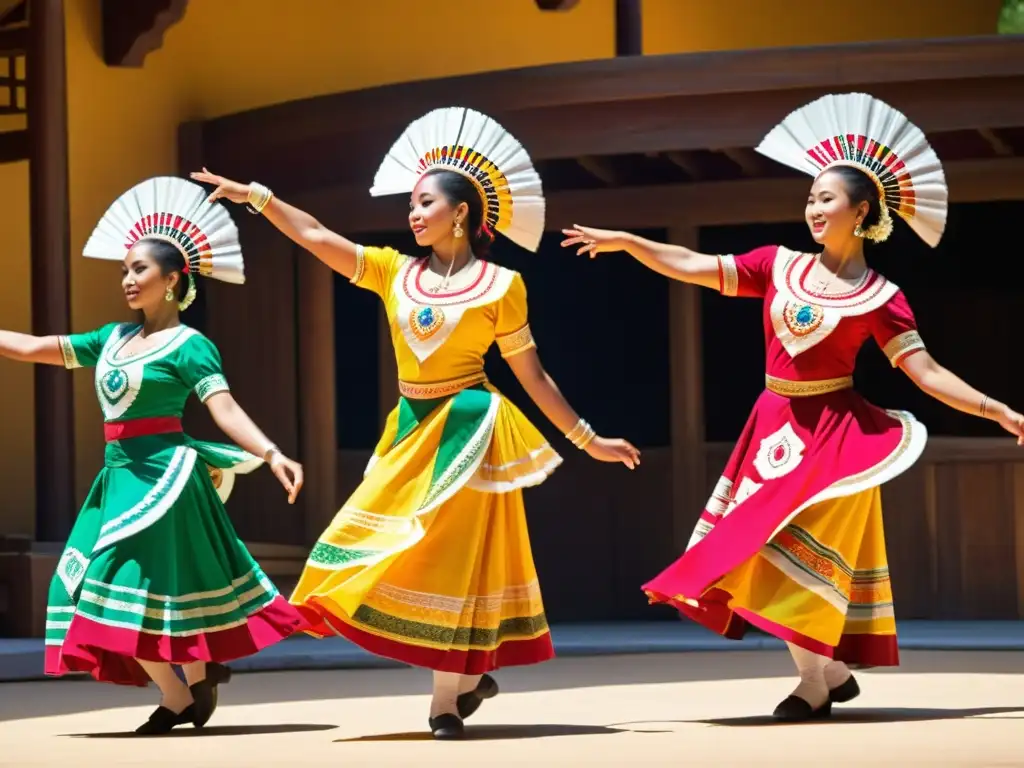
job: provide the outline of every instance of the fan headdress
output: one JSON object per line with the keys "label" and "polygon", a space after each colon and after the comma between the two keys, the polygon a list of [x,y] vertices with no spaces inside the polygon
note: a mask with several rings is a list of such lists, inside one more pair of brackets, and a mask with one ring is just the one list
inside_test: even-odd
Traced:
{"label": "fan headdress", "polygon": [[194,301],[196,294],[195,274],[239,285],[245,282],[244,266],[237,228],[223,204],[208,202],[208,193],[200,185],[174,177],[155,177],[139,183],[119,197],[104,214],[85,245],[83,255],[92,258],[121,261],[136,242],[149,239],[166,241],[176,246],[182,254],[189,283],[186,296],[178,305],[183,311]]}
{"label": "fan headdress", "polygon": [[843,165],[859,168],[874,181],[880,195],[881,221],[863,233],[865,237],[881,243],[892,231],[891,211],[903,218],[928,245],[937,247],[945,228],[948,206],[948,190],[941,162],[921,130],[899,111],[867,93],[827,95],[794,111],[766,135],[756,150],[765,156],[815,177],[834,166]]}
{"label": "fan headdress", "polygon": [[485,225],[528,250],[537,251],[544,229],[545,207],[541,180],[528,154],[519,142],[492,118],[467,108],[450,107],[433,110],[410,124],[390,149],[376,173],[370,195],[381,196],[412,192],[421,177],[432,170],[445,169],[462,174],[474,184],[483,202]]}

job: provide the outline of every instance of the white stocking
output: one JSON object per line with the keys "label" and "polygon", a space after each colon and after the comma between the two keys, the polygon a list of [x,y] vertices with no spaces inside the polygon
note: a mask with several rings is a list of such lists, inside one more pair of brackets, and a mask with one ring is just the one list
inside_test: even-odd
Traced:
{"label": "white stocking", "polygon": [[456,673],[433,671],[433,695],[430,710],[430,717],[434,718],[442,714],[457,714],[457,699],[460,687],[460,680],[463,676]]}
{"label": "white stocking", "polygon": [[786,643],[793,658],[800,676],[800,682],[792,694],[809,703],[813,709],[818,709],[828,701],[828,687],[825,681],[824,670],[830,660],[826,657],[812,652],[791,643]]}
{"label": "white stocking", "polygon": [[824,675],[825,681],[829,690],[833,690],[843,684],[850,678],[852,673],[844,662],[840,661],[831,661],[824,667]]}

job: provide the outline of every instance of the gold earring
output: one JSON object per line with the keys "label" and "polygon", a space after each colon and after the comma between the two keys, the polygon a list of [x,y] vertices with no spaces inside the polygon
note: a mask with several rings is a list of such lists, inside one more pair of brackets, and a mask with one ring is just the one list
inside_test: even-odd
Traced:
{"label": "gold earring", "polygon": [[862,227],[861,222],[858,222],[856,226],[853,234],[857,237],[862,238],[866,235]]}
{"label": "gold earring", "polygon": [[170,302],[174,301],[175,297],[172,289],[169,285],[165,293],[165,301]]}
{"label": "gold earring", "polygon": [[464,236],[464,232],[459,221],[455,221],[454,236],[457,238],[461,238]]}

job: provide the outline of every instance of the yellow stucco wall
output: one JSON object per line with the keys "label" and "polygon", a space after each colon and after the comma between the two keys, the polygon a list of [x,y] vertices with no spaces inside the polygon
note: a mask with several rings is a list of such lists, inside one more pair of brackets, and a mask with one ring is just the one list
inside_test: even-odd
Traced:
{"label": "yellow stucco wall", "polygon": [[[614,54],[614,0],[585,0],[569,13],[540,13],[532,0],[447,0],[442,13],[406,0],[294,0],[286,12],[281,0],[191,0],[185,18],[168,32],[162,49],[148,57],[142,70],[107,68],[102,62],[99,0],[66,1],[72,254],[78,254],[103,209],[122,191],[148,176],[176,172],[176,127],[183,121],[217,116],[289,100],[388,83],[507,68],[609,57]],[[830,23],[817,0],[711,2],[707,0],[644,0],[644,52],[655,53],[993,32],[999,0],[952,0],[940,14],[921,15],[922,0],[864,0],[854,13],[841,13],[841,23]],[[32,440],[32,370],[0,360],[0,395],[8,405],[0,438],[0,478],[8,492],[0,511],[0,532],[31,532],[34,503]],[[0,244],[4,245],[5,278],[0,284],[0,327],[27,330],[30,326],[28,241],[28,175],[25,164],[0,165]],[[117,266],[72,258],[72,318],[75,331],[130,316],[122,304]],[[77,493],[83,497],[101,461],[100,419],[88,371],[75,374]],[[477,35],[468,38],[457,30],[469,28]],[[485,4],[489,15],[485,24],[479,13]]]}
{"label": "yellow stucco wall", "polygon": [[949,37],[994,34],[1002,0],[951,0],[940,4],[919,0],[862,0],[851,6],[811,0],[643,0],[643,46],[645,54],[658,54],[858,42],[862,41]]}

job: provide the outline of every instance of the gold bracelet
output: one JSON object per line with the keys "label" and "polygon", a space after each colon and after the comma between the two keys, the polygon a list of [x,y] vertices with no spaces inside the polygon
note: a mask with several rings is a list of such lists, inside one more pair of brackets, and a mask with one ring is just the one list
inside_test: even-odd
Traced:
{"label": "gold bracelet", "polygon": [[586,432],[588,425],[586,421],[582,418],[579,418],[575,425],[564,436],[571,442],[575,442],[582,435]]}
{"label": "gold bracelet", "polygon": [[578,449],[584,450],[596,436],[596,431],[585,420],[581,419],[577,424],[566,436]]}
{"label": "gold bracelet", "polygon": [[980,416],[985,418],[987,409],[987,405],[990,398],[987,395],[982,398],[980,409]]}
{"label": "gold bracelet", "polygon": [[588,432],[575,444],[578,449],[585,450],[596,437],[596,431],[588,427]]}
{"label": "gold bracelet", "polygon": [[273,192],[266,186],[257,182],[250,182],[249,189],[247,199],[249,213],[260,214],[269,203],[273,197]]}

